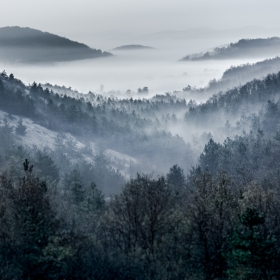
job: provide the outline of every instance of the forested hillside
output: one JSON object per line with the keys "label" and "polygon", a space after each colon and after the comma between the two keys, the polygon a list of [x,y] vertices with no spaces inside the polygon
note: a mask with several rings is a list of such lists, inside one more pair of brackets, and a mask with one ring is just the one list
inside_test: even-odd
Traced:
{"label": "forested hillside", "polygon": [[245,64],[236,66],[232,66],[224,72],[220,79],[215,79],[211,80],[206,87],[202,88],[195,88],[187,87],[182,90],[187,93],[189,98],[193,98],[196,100],[206,100],[214,94],[221,91],[226,91],[232,88],[242,85],[255,79],[262,79],[271,73],[276,73],[280,71],[280,57],[276,57],[271,59],[267,59],[256,63],[250,64]]}
{"label": "forested hillside", "polygon": [[[280,72],[268,75],[262,79],[255,79],[242,85],[214,95],[205,103],[197,103],[169,93],[145,99],[107,97],[94,93],[82,94],[69,88],[34,83],[28,87],[12,74],[3,71],[0,77],[0,138],[0,194],[0,273],[2,279],[211,279],[280,279],[280,241],[280,161]],[[37,141],[39,133],[45,141]]]}
{"label": "forested hillside", "polygon": [[14,26],[16,27],[4,27],[0,28],[0,56],[1,62],[10,63],[48,63],[86,59],[110,56],[111,54],[107,52],[102,52],[101,50],[93,49],[84,44],[76,42],[60,36],[30,28],[23,28]]}
{"label": "forested hillside", "polygon": [[199,53],[185,56],[182,60],[188,61],[189,60],[195,61],[199,60],[220,59],[227,59],[238,58],[247,57],[245,58],[254,57],[263,57],[279,55],[280,38],[276,37],[271,37],[273,38],[268,38],[264,39],[260,38],[256,39],[242,39],[235,43],[231,43],[227,46],[217,47],[212,50],[205,53]]}

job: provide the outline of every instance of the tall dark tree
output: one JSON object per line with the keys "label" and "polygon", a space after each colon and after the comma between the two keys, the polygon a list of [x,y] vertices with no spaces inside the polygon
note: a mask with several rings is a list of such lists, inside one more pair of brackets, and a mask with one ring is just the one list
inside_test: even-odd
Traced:
{"label": "tall dark tree", "polygon": [[230,244],[230,250],[227,257],[229,268],[227,272],[230,279],[236,279],[247,280],[251,279],[262,280],[278,279],[280,270],[278,266],[278,254],[276,246],[276,240],[270,236],[262,229],[265,219],[260,213],[254,209],[248,208],[240,218],[240,222],[239,226],[235,231]]}
{"label": "tall dark tree", "polygon": [[49,242],[49,238],[55,234],[56,222],[54,213],[51,208],[49,198],[47,192],[47,188],[46,183],[33,176],[33,166],[30,166],[27,159],[24,163],[25,176],[20,179],[19,185],[14,188],[11,194],[12,208],[14,215],[15,230],[14,233],[14,247],[16,251],[18,265],[21,272],[21,279],[47,279],[46,270],[44,259],[44,250],[47,246]]}
{"label": "tall dark tree", "polygon": [[177,164],[172,167],[171,167],[169,172],[167,175],[167,183],[175,190],[181,192],[185,186],[186,182],[186,178],[184,174],[182,167],[181,169]]}

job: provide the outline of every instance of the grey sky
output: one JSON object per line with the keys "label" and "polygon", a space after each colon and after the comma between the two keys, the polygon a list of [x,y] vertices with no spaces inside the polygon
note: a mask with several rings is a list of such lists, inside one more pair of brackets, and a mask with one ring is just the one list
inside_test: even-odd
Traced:
{"label": "grey sky", "polygon": [[1,0],[0,7],[1,12],[0,21],[0,26],[26,26],[54,33],[68,37],[75,37],[78,33],[89,34],[106,31],[113,29],[117,29],[128,32],[139,33],[147,33],[170,29],[186,29],[196,27],[228,28],[252,25],[260,25],[266,27],[280,27],[280,19],[279,15],[280,5],[280,0],[140,0],[74,0]]}

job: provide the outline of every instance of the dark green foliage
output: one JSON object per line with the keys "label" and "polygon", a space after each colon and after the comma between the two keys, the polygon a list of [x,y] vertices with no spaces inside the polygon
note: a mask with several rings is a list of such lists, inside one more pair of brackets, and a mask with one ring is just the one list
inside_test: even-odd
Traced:
{"label": "dark green foliage", "polygon": [[[149,179],[147,176],[142,176],[138,175],[136,179],[132,180],[126,185],[121,194],[114,197],[108,206],[108,210],[106,214],[103,229],[108,235],[107,245],[110,249],[108,257],[112,258],[129,275],[134,279],[175,279],[180,276],[184,277],[189,273],[182,265],[182,259],[187,257],[187,253],[184,243],[186,240],[184,234],[186,229],[184,224],[183,215],[180,209],[173,208],[174,197],[170,188],[166,183],[163,177],[156,180]],[[177,255],[177,251],[181,251],[181,255]],[[110,256],[113,252],[114,256]]]}
{"label": "dark green foliage", "polygon": [[220,144],[213,141],[213,139],[210,139],[208,143],[206,144],[203,152],[200,157],[201,167],[211,172],[211,173],[215,173],[215,169],[216,171],[219,167],[218,165],[219,163],[219,156],[221,153],[221,148],[222,148]]}
{"label": "dark green foliage", "polygon": [[227,257],[229,268],[227,271],[230,279],[257,279],[261,280],[270,279],[276,279],[279,272],[278,263],[278,258],[279,258],[276,246],[276,241],[273,237],[268,236],[262,227],[264,223],[264,217],[255,210],[250,208],[248,208],[244,214],[240,218],[240,224],[234,233],[230,245],[230,250]]}
{"label": "dark green foliage", "polygon": [[191,189],[190,195],[193,191],[193,197],[188,204],[189,205],[187,217],[191,222],[191,252],[192,258],[196,266],[195,274],[201,277],[201,279],[224,279],[226,267],[226,259],[223,255],[223,251],[227,246],[227,240],[231,235],[238,213],[238,191],[232,182],[228,174],[221,172],[216,176],[211,176],[210,172],[201,172],[201,170],[188,179]]}
{"label": "dark green foliage", "polygon": [[[6,261],[2,266],[7,268],[3,275],[4,279],[12,278],[31,279],[50,279],[45,275],[44,250],[48,245],[49,239],[55,232],[56,222],[54,213],[51,208],[49,199],[47,195],[47,187],[45,182],[42,182],[32,174],[33,166],[30,166],[28,160],[23,163],[25,176],[20,179],[19,183],[12,185],[4,176],[1,181],[1,186],[2,196],[4,193],[6,200],[1,202],[1,206],[6,216],[3,221],[9,221],[6,225],[5,230],[9,232],[10,245],[9,250],[1,251],[1,258]],[[10,268],[9,254],[13,254],[14,262]],[[2,234],[1,243],[5,240]],[[12,266],[13,271],[9,270]],[[7,189],[8,185],[10,189]]]}
{"label": "dark green foliage", "polygon": [[167,175],[167,183],[175,190],[179,192],[182,192],[183,188],[184,188],[186,183],[186,179],[183,170],[177,165],[173,165],[175,166],[171,167],[169,172]]}

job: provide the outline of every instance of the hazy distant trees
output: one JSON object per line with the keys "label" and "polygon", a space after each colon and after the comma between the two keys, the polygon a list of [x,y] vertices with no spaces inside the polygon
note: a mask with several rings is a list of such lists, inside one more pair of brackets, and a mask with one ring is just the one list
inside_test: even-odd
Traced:
{"label": "hazy distant trees", "polygon": [[142,88],[138,88],[138,93],[148,93],[149,91],[148,87],[144,87]]}
{"label": "hazy distant trees", "polygon": [[[150,160],[149,167],[144,164],[147,172],[151,166],[155,166],[159,162],[163,163],[160,169],[165,170],[170,167],[169,159],[173,164],[177,163],[177,159],[177,155],[188,151],[187,145],[181,139],[174,137],[166,131],[166,126],[179,121],[177,114],[178,110],[183,112],[187,107],[186,101],[182,99],[178,100],[175,96],[167,95],[164,98],[147,100],[123,100],[113,99],[91,93],[83,96],[77,92],[67,89],[67,95],[52,92],[57,89],[62,93],[62,89],[48,85],[48,88],[43,89],[42,85],[35,82],[28,87],[22,84],[15,84],[15,81],[20,81],[14,78],[13,84],[9,78],[2,77],[1,80],[5,89],[1,94],[4,94],[1,101],[0,109],[7,111],[9,113],[17,114],[23,117],[28,117],[49,129],[63,133],[70,133],[74,136],[82,137],[93,140],[97,144],[101,143],[103,147],[133,156],[138,155],[149,156]],[[64,153],[59,152],[61,161],[68,160],[64,157],[77,157],[73,153],[75,149],[70,148],[68,152],[64,146]],[[178,163],[188,169],[188,164],[184,159]],[[172,148],[165,149],[166,142],[173,146],[175,142],[179,142]],[[161,123],[161,114],[165,121]],[[166,158],[161,161],[159,158],[164,156]],[[147,132],[147,130],[152,131],[152,134]],[[147,139],[145,142],[140,139]],[[64,145],[68,145],[66,140]],[[165,150],[164,154],[160,151]],[[146,142],[150,142],[149,146]]]}
{"label": "hazy distant trees", "polygon": [[271,53],[277,56],[277,49],[280,44],[280,38],[276,37],[264,39],[259,38],[255,39],[242,39],[235,43],[232,43],[225,47],[215,47],[212,51],[204,53],[198,53],[186,56],[181,60],[191,60],[195,61],[197,60],[220,59],[225,59],[243,57],[249,57],[253,55],[256,56],[261,56],[265,53]]}
{"label": "hazy distant trees", "polygon": [[23,120],[20,118],[18,121],[17,125],[15,129],[16,133],[19,135],[24,136],[26,135],[26,131],[27,127],[23,125]]}
{"label": "hazy distant trees", "polygon": [[[12,63],[19,61],[22,63],[34,63],[43,62],[47,63],[54,62],[67,61],[96,58],[101,57],[111,56],[112,54],[108,52],[103,52],[98,49],[93,49],[84,44],[80,43],[52,34],[29,28],[24,28],[13,26],[15,27],[4,27],[0,29],[1,47],[1,61]],[[19,50],[19,45],[23,46]]]}

